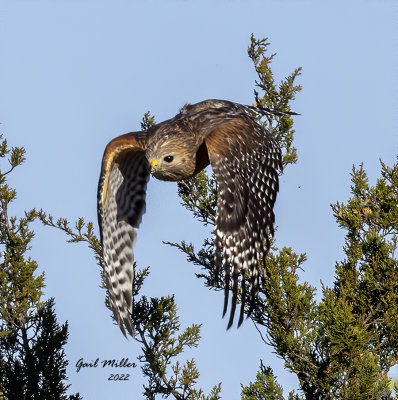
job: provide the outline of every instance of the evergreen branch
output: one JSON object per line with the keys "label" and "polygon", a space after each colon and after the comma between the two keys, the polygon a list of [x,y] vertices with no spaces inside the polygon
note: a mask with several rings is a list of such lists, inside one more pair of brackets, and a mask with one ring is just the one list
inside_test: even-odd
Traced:
{"label": "evergreen branch", "polygon": [[[298,376],[301,389],[307,399],[331,399],[338,398],[363,399],[374,398],[393,399],[387,372],[398,359],[398,265],[395,255],[398,242],[398,163],[391,168],[382,163],[381,178],[374,187],[370,187],[367,176],[361,164],[359,169],[352,168],[352,197],[346,205],[337,203],[332,208],[338,224],[347,231],[345,250],[347,259],[336,265],[336,282],[333,288],[323,288],[321,301],[315,302],[315,289],[306,283],[300,283],[297,273],[305,259],[305,255],[297,255],[288,248],[274,249],[266,257],[262,282],[252,315],[254,325],[264,343],[273,347],[276,354],[284,360],[287,368]],[[277,87],[270,66],[275,54],[265,55],[269,44],[266,39],[258,40],[252,36],[248,53],[253,62],[259,78],[255,85],[263,91],[262,98],[255,89],[256,106],[289,112],[290,103],[302,88],[294,82],[301,72],[299,67]],[[217,290],[223,286],[223,272],[214,280],[214,244],[209,239],[200,251],[196,252],[191,244],[181,243],[168,243],[186,254],[188,261],[201,267],[203,272],[195,274],[200,278],[204,278],[205,285]],[[293,145],[294,132],[291,115],[281,116],[277,114],[266,114],[263,123],[278,140],[282,149],[284,166],[297,162],[297,153]],[[185,207],[201,222],[205,221],[204,216],[215,215],[215,203],[209,208],[201,206],[210,204],[209,194],[198,185],[184,185],[184,191],[179,193]],[[257,384],[265,391],[266,385],[264,380]],[[295,394],[289,393],[289,399],[299,399]],[[250,391],[253,400],[258,398],[256,393]],[[249,314],[248,298],[245,313]],[[216,186],[211,196],[216,197]]]}
{"label": "evergreen branch", "polygon": [[92,222],[86,223],[83,218],[79,218],[75,224],[74,228],[71,228],[70,224],[68,220],[64,218],[60,218],[55,221],[53,217],[49,214],[47,215],[42,209],[38,213],[38,217],[43,224],[63,231],[65,234],[71,238],[66,241],[70,243],[75,243],[84,242],[88,244],[89,248],[93,250],[96,259],[98,264],[102,267],[103,263],[103,257],[100,240],[98,238],[94,233],[94,226]]}
{"label": "evergreen branch", "polygon": [[7,141],[0,135],[0,159],[10,154],[9,163],[11,167],[6,173],[0,173],[0,243],[3,249],[0,267],[0,398],[9,399],[19,399],[48,398],[49,393],[53,398],[76,400],[82,400],[79,394],[67,396],[66,391],[70,385],[65,385],[67,360],[65,360],[63,349],[68,335],[66,323],[61,329],[56,321],[53,307],[54,303],[51,299],[45,302],[41,302],[42,290],[44,286],[44,274],[36,275],[37,263],[27,256],[34,234],[29,225],[40,217],[35,209],[25,212],[23,217],[9,216],[8,209],[9,204],[16,199],[16,191],[7,185],[6,176],[25,161],[25,150],[21,148],[7,148]]}
{"label": "evergreen branch", "polygon": [[[149,399],[154,399],[156,394],[161,394],[165,397],[172,396],[177,400],[200,399],[203,394],[202,390],[197,391],[194,387],[199,376],[194,360],[188,361],[182,368],[178,361],[172,366],[172,359],[180,355],[187,348],[197,347],[200,336],[200,325],[192,325],[178,335],[175,334],[180,330],[179,319],[176,313],[176,306],[173,297],[167,297],[159,299],[153,298],[149,300],[144,296],[136,303],[133,318],[134,325],[139,336],[137,340],[142,344],[142,355],[138,356],[138,360],[143,364],[142,369],[143,373],[148,379],[148,384],[145,388],[144,395]],[[171,377],[167,377],[169,371],[171,372]],[[219,399],[209,395],[211,399]]]}

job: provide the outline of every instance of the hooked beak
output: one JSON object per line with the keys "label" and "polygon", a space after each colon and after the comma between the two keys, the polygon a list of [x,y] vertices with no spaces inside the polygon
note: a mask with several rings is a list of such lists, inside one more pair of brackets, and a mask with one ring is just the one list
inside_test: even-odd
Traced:
{"label": "hooked beak", "polygon": [[161,169],[156,160],[152,160],[150,164],[151,166],[151,173],[153,174],[160,170]]}

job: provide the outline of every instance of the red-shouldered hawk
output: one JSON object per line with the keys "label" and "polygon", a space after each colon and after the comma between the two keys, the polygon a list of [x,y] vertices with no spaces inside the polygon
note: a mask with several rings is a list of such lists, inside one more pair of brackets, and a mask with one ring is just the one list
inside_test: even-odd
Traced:
{"label": "red-shouldered hawk", "polygon": [[[145,131],[129,133],[116,138],[107,145],[104,153],[98,191],[98,212],[104,260],[105,278],[109,294],[110,305],[117,323],[126,337],[125,328],[134,338],[134,328],[130,314],[132,313],[133,251],[138,227],[145,210],[146,187],[150,174],[161,180],[179,181],[195,175],[211,163],[218,189],[215,245],[218,262],[222,261],[225,271],[225,296],[223,316],[225,315],[228,302],[229,290],[233,291],[228,329],[233,323],[237,300],[239,281],[244,281],[249,275],[252,300],[256,294],[259,283],[259,260],[264,257],[269,247],[268,236],[273,234],[274,215],[273,208],[278,190],[278,171],[282,171],[282,158],[281,151],[275,138],[255,120],[256,108],[222,100],[208,100],[192,105],[185,105],[176,116]],[[238,326],[243,322],[243,304],[242,304]],[[262,108],[262,112],[280,113]]]}

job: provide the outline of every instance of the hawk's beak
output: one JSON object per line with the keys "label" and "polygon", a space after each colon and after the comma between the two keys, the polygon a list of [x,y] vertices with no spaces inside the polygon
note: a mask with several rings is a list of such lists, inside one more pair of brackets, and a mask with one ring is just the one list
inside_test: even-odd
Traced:
{"label": "hawk's beak", "polygon": [[152,160],[150,164],[151,166],[151,172],[152,174],[156,174],[157,172],[161,170],[161,168],[157,162],[156,160]]}

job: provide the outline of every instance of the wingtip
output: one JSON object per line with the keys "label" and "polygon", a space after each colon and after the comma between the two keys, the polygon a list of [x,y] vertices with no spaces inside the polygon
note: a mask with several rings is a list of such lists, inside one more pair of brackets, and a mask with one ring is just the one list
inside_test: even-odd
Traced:
{"label": "wingtip", "polygon": [[[124,321],[124,324],[119,324],[120,331],[121,331],[126,340],[129,340],[129,336],[131,336],[132,339],[135,339],[135,332],[136,334],[134,327],[131,323],[126,323],[126,321]],[[128,332],[129,335],[127,335],[127,333]],[[125,331],[127,330],[127,332]]]}
{"label": "wingtip", "polygon": [[128,315],[127,317],[123,319],[124,327],[125,327],[132,338],[135,339],[135,328],[132,322],[131,315]]}
{"label": "wingtip", "polygon": [[118,323],[119,328],[125,338],[128,339],[126,332],[126,330],[125,330],[123,325],[120,323]]}
{"label": "wingtip", "polygon": [[237,329],[238,327],[239,329],[242,324],[244,319],[243,308],[242,306],[241,308],[239,320],[237,325]]}
{"label": "wingtip", "polygon": [[227,270],[225,282],[224,295],[224,300],[223,313],[222,315],[223,319],[226,314],[227,309],[229,300],[229,288],[230,290],[229,283],[229,271]]}
{"label": "wingtip", "polygon": [[226,291],[225,294],[224,299],[224,303],[222,317],[223,318],[225,317],[228,305],[228,299],[229,291]]}
{"label": "wingtip", "polygon": [[235,313],[236,309],[236,298],[235,293],[234,293],[231,306],[230,316],[227,328],[227,330],[229,330],[233,324],[234,320]]}
{"label": "wingtip", "polygon": [[247,315],[247,320],[250,317],[254,309],[254,304],[252,300],[250,303],[249,309]]}
{"label": "wingtip", "polygon": [[244,320],[244,316],[245,302],[246,291],[245,288],[246,288],[244,280],[242,278],[242,289],[241,300],[240,313],[237,328],[239,328],[242,324]]}
{"label": "wingtip", "polygon": [[121,315],[119,309],[114,309],[116,310],[112,310],[113,312],[114,319],[123,335],[128,341],[129,338],[127,332],[134,340],[135,338],[135,328],[132,321],[131,317],[131,313],[126,316],[127,315]]}
{"label": "wingtip", "polygon": [[232,327],[234,319],[234,314],[231,313],[230,316],[230,318],[226,329],[227,331]]}

